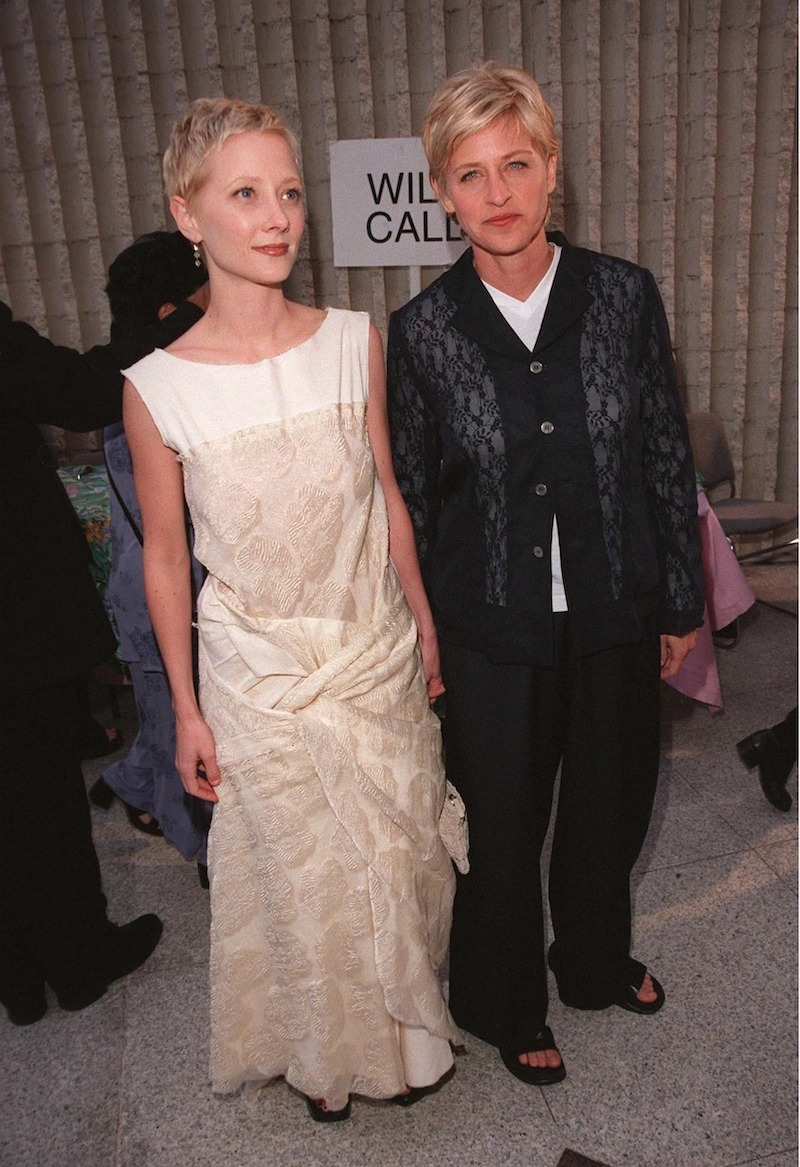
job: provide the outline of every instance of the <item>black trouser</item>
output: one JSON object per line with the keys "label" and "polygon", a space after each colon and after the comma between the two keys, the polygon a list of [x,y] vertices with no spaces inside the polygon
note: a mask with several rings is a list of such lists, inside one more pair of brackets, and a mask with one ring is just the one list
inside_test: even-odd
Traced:
{"label": "black trouser", "polygon": [[638,971],[630,956],[630,873],[644,842],[656,787],[659,757],[659,637],[653,620],[639,644],[615,647],[581,658],[569,654],[569,615],[555,614],[556,650],[552,668],[491,663],[484,654],[447,642],[442,643],[443,675],[447,691],[444,727],[448,776],[463,796],[468,811],[471,871],[458,879],[450,957],[450,1006],[457,1024],[490,1043],[523,1053],[546,1019],[548,998],[540,854],[549,823],[555,778],[561,763],[561,778],[549,875],[549,895],[555,940],[549,956],[563,1002],[583,1008],[605,1008]]}
{"label": "black trouser", "polygon": [[5,998],[26,986],[47,981],[59,996],[79,991],[92,977],[108,942],[109,930],[97,856],[93,844],[89,809],[80,763],[74,755],[72,743],[78,717],[77,688],[72,682],[42,688],[0,693],[0,739],[2,743],[0,830],[0,997]]}

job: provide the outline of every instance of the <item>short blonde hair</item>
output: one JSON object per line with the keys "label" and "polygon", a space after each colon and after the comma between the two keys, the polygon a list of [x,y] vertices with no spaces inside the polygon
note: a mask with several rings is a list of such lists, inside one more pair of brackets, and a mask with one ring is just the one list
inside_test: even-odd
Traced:
{"label": "short blonde hair", "polygon": [[199,189],[203,182],[202,169],[209,155],[220,148],[228,138],[236,134],[250,132],[275,132],[285,140],[299,168],[300,160],[297,140],[278,114],[266,105],[252,104],[236,99],[220,97],[198,99],[191,103],[184,114],[175,122],[163,162],[164,182],[168,198],[178,195],[187,200]]}
{"label": "short blonde hair", "polygon": [[557,154],[558,148],[552,111],[545,101],[535,80],[522,70],[491,61],[455,74],[441,85],[428,107],[423,126],[422,139],[432,178],[440,182],[454,149],[465,137],[486,128],[498,119],[511,116],[530,135],[535,146],[545,159]]}

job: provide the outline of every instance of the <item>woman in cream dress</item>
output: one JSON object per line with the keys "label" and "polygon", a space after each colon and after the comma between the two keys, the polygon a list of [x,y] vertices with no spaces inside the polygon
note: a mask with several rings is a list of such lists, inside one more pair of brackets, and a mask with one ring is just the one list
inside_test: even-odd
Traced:
{"label": "woman in cream dress", "polygon": [[[444,794],[438,723],[428,704],[442,689],[433,623],[419,572],[410,524],[390,466],[381,339],[364,313],[304,307],[284,299],[282,288],[296,257],[304,226],[302,184],[293,137],[269,108],[225,99],[201,99],[177,122],[165,160],[165,177],[177,226],[201,252],[210,274],[210,305],[202,320],[166,351],[158,350],[126,372],[125,419],[142,511],[147,597],[170,682],[177,726],[177,765],[187,792],[216,803],[210,837],[212,1088],[221,1093],[281,1076],[308,1097],[311,1116],[324,1122],[349,1115],[351,1094],[413,1102],[452,1074],[451,1040],[458,1038],[437,977],[447,946],[455,876],[437,830]],[[184,490],[196,532],[195,553],[209,573],[198,603],[200,703],[192,683],[189,566],[183,515]]]}

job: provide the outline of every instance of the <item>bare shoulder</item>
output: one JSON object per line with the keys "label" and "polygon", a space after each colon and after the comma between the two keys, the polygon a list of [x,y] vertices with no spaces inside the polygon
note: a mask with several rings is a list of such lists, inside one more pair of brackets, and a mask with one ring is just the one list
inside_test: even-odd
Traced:
{"label": "bare shoulder", "polygon": [[313,306],[301,304],[294,301],[286,301],[288,318],[294,328],[301,332],[305,332],[309,335],[313,334],[323,323],[328,313],[326,309],[321,309]]}

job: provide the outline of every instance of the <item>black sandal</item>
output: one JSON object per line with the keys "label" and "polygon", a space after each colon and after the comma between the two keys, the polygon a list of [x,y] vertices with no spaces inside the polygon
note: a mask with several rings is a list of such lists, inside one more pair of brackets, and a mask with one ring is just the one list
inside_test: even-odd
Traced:
{"label": "black sandal", "polygon": [[499,1048],[500,1057],[509,1072],[526,1084],[538,1086],[545,1086],[561,1082],[566,1076],[566,1070],[563,1059],[558,1067],[534,1066],[519,1061],[519,1053],[542,1052],[554,1050],[560,1054],[550,1028],[545,1025],[533,1038],[522,1051],[515,1052],[503,1047]]}
{"label": "black sandal", "polygon": [[650,975],[656,998],[653,1002],[645,1002],[637,997],[644,983],[645,972],[639,985],[631,984],[627,985],[619,996],[615,999],[614,1004],[628,1011],[641,1015],[653,1015],[661,1009],[665,1002],[665,993],[663,988],[651,972]]}
{"label": "black sandal", "polygon": [[436,1093],[454,1077],[456,1068],[454,1064],[440,1079],[431,1085],[418,1087],[409,1087],[405,1093],[393,1097],[391,1101],[398,1105],[405,1107],[412,1106],[423,1098]]}
{"label": "black sandal", "polygon": [[351,1114],[351,1103],[349,1099],[345,1107],[338,1110],[330,1110],[325,1107],[324,1101],[305,1096],[306,1102],[310,1116],[315,1122],[326,1123],[343,1121],[349,1118]]}

